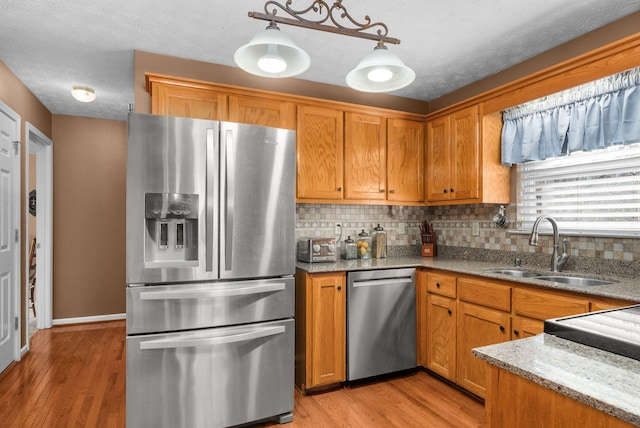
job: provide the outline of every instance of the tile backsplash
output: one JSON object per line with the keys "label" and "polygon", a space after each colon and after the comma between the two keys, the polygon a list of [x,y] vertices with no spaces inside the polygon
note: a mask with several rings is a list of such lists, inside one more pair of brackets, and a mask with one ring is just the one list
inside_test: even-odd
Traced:
{"label": "tile backsplash", "polygon": [[[506,206],[506,215],[511,221],[506,228],[500,228],[492,220],[499,209],[499,205],[487,204],[434,207],[357,205],[300,204],[296,205],[296,238],[305,237],[337,237],[334,230],[336,222],[342,226],[342,239],[357,235],[363,229],[370,232],[378,223],[387,231],[388,246],[417,246],[420,242],[419,224],[423,221],[432,222],[436,234],[438,247],[454,247],[478,250],[491,250],[513,253],[514,258],[548,260],[551,250],[551,236],[540,234],[539,246],[530,246],[528,242],[529,234],[512,233],[520,226],[516,220],[515,206]],[[561,237],[568,239],[568,250],[574,267],[589,259],[621,263],[623,267],[628,266],[634,271],[639,270],[640,260],[640,239],[587,236],[569,236],[561,233]],[[571,270],[571,264],[566,270]]]}

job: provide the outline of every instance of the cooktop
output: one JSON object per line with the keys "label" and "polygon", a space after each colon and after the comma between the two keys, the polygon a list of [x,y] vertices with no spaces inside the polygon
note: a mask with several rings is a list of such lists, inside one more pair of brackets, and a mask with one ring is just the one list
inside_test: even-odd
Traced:
{"label": "cooktop", "polygon": [[559,318],[546,320],[544,324],[544,332],[572,341],[638,360],[640,360],[640,305],[632,306]]}

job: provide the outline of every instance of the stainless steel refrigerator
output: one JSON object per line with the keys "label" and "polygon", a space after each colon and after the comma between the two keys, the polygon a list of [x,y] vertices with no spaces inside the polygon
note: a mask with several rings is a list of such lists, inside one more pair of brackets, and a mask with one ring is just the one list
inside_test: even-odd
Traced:
{"label": "stainless steel refrigerator", "polygon": [[127,193],[127,378],[126,389],[127,427],[225,427],[271,418],[283,423],[292,420],[294,382],[294,331],[295,131],[232,123],[130,113],[128,126]]}

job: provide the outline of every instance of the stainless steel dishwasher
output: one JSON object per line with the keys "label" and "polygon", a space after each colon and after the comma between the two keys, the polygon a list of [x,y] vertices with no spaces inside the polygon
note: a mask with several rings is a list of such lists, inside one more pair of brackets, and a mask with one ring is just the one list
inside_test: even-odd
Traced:
{"label": "stainless steel dishwasher", "polygon": [[355,380],[394,372],[416,367],[416,336],[415,269],[411,268],[349,272],[347,276],[347,380]]}

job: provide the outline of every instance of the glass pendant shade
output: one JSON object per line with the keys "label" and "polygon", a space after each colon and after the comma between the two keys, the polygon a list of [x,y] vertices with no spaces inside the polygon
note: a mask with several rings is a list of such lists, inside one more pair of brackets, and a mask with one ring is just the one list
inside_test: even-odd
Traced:
{"label": "glass pendant shade", "polygon": [[281,33],[278,27],[274,24],[270,24],[267,28],[257,35],[248,43],[240,47],[234,54],[234,60],[239,67],[247,72],[258,76],[274,78],[282,78],[296,76],[306,71],[310,66],[310,56],[303,50],[296,46],[291,39]]}
{"label": "glass pendant shade", "polygon": [[398,56],[387,50],[386,46],[380,44],[370,53],[361,60],[357,67],[348,73],[346,77],[346,84],[353,89],[364,92],[380,93],[393,91],[406,87],[414,81],[416,76],[414,71],[403,63]]}

